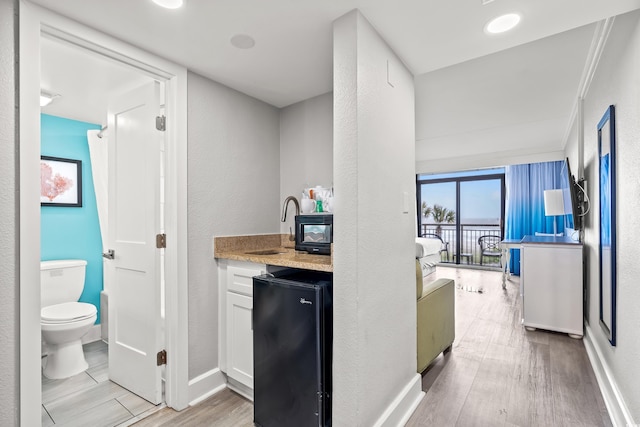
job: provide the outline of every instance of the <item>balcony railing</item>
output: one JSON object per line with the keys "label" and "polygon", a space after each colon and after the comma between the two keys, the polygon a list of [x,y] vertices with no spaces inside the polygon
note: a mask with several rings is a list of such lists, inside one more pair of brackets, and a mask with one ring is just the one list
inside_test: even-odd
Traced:
{"label": "balcony railing", "polygon": [[480,254],[481,252],[478,242],[479,237],[486,235],[491,235],[501,237],[500,224],[460,224],[461,237],[461,246],[459,252],[457,245],[458,241],[457,236],[457,231],[455,225],[443,225],[438,226],[434,224],[422,224],[422,235],[431,234],[438,234],[445,243],[447,251],[442,251],[441,256],[442,262],[456,263],[456,254],[460,253],[460,264],[481,265],[500,267],[500,259],[496,257],[484,257],[481,264]]}

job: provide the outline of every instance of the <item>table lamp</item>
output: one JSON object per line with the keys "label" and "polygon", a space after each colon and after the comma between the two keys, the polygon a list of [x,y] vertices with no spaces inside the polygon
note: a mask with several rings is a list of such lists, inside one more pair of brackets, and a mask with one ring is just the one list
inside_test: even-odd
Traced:
{"label": "table lamp", "polygon": [[553,222],[554,230],[554,236],[557,235],[557,226],[555,216],[561,215],[565,215],[563,195],[563,190],[559,189],[553,189],[549,190],[544,190],[544,198],[545,216],[554,216]]}

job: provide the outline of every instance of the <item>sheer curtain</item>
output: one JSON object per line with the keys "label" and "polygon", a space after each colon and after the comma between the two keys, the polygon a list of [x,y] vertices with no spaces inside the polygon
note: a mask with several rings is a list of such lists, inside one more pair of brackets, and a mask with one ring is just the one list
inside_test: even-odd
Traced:
{"label": "sheer curtain", "polygon": [[[559,231],[564,229],[564,220],[563,216],[546,217],[544,209],[544,190],[561,188],[560,181],[563,163],[562,161],[508,166],[505,169],[506,201],[505,208],[505,239],[520,239],[526,235],[531,235],[536,232],[553,233],[553,220],[557,221]],[[520,251],[512,249],[510,271],[515,274],[520,275]]]}

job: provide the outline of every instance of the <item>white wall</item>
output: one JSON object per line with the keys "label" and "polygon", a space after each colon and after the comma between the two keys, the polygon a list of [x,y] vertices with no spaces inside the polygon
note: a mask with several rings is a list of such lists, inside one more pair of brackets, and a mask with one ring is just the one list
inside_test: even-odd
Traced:
{"label": "white wall", "polygon": [[577,180],[581,177],[578,171],[578,167],[584,160],[579,158],[579,149],[578,147],[580,143],[579,139],[578,130],[578,122],[577,117],[573,122],[568,134],[567,141],[565,147],[565,157],[569,158],[570,165],[572,169],[572,172]]}
{"label": "white wall", "polygon": [[[288,196],[293,195],[299,200],[303,189],[312,186],[320,185],[328,188],[333,185],[333,93],[327,93],[283,108],[280,113],[280,203]],[[281,233],[289,233],[289,227],[294,228],[294,210],[290,204],[286,223],[281,223]]]}
{"label": "white wall", "polygon": [[[334,289],[333,422],[335,426],[373,426],[378,422],[399,423],[387,417],[397,398],[418,401],[421,397],[419,376],[416,372],[416,315],[414,254],[415,172],[414,94],[413,77],[395,54],[359,12],[353,11],[334,22],[334,174],[336,197],[334,264]],[[403,191],[409,195],[408,213],[403,213]],[[387,81],[387,60],[389,64],[392,87]]]}
{"label": "white wall", "polygon": [[188,203],[189,309],[189,378],[192,379],[218,366],[218,285],[216,264],[213,258],[213,236],[279,233],[280,181],[279,150],[279,109],[196,74],[188,74]]}
{"label": "white wall", "polygon": [[0,359],[0,420],[9,425],[17,425],[19,417],[19,322],[18,308],[19,282],[18,276],[19,266],[17,249],[18,235],[17,215],[19,211],[17,202],[18,198],[18,184],[16,178],[17,151],[18,141],[16,135],[16,108],[15,97],[16,93],[15,62],[17,58],[14,33],[16,26],[17,5],[11,0],[0,0],[0,171],[0,189],[0,231],[0,284]]}
{"label": "white wall", "polygon": [[[588,191],[591,202],[591,212],[586,219],[585,239],[588,267],[587,277],[589,304],[587,315],[589,324],[594,336],[594,343],[599,349],[612,373],[624,400],[636,423],[640,421],[640,365],[637,360],[640,353],[640,340],[638,334],[640,315],[637,304],[640,299],[640,289],[637,279],[640,275],[640,248],[637,237],[640,233],[640,224],[637,219],[640,208],[640,143],[640,12],[636,11],[615,18],[614,25],[589,90],[584,101],[584,151],[585,175],[589,182]],[[598,247],[599,231],[598,155],[596,126],[610,104],[616,107],[617,156],[617,260],[618,273],[617,316],[617,347],[611,347],[599,325],[598,295],[599,283]],[[572,146],[567,151],[577,152]]]}

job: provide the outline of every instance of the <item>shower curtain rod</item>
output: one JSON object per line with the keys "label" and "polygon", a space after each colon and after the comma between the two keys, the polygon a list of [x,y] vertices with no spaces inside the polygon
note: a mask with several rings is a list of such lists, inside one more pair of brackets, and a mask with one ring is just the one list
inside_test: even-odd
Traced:
{"label": "shower curtain rod", "polygon": [[103,126],[99,132],[98,132],[97,136],[100,138],[104,137],[103,136],[103,134],[108,128],[106,125],[104,128]]}

